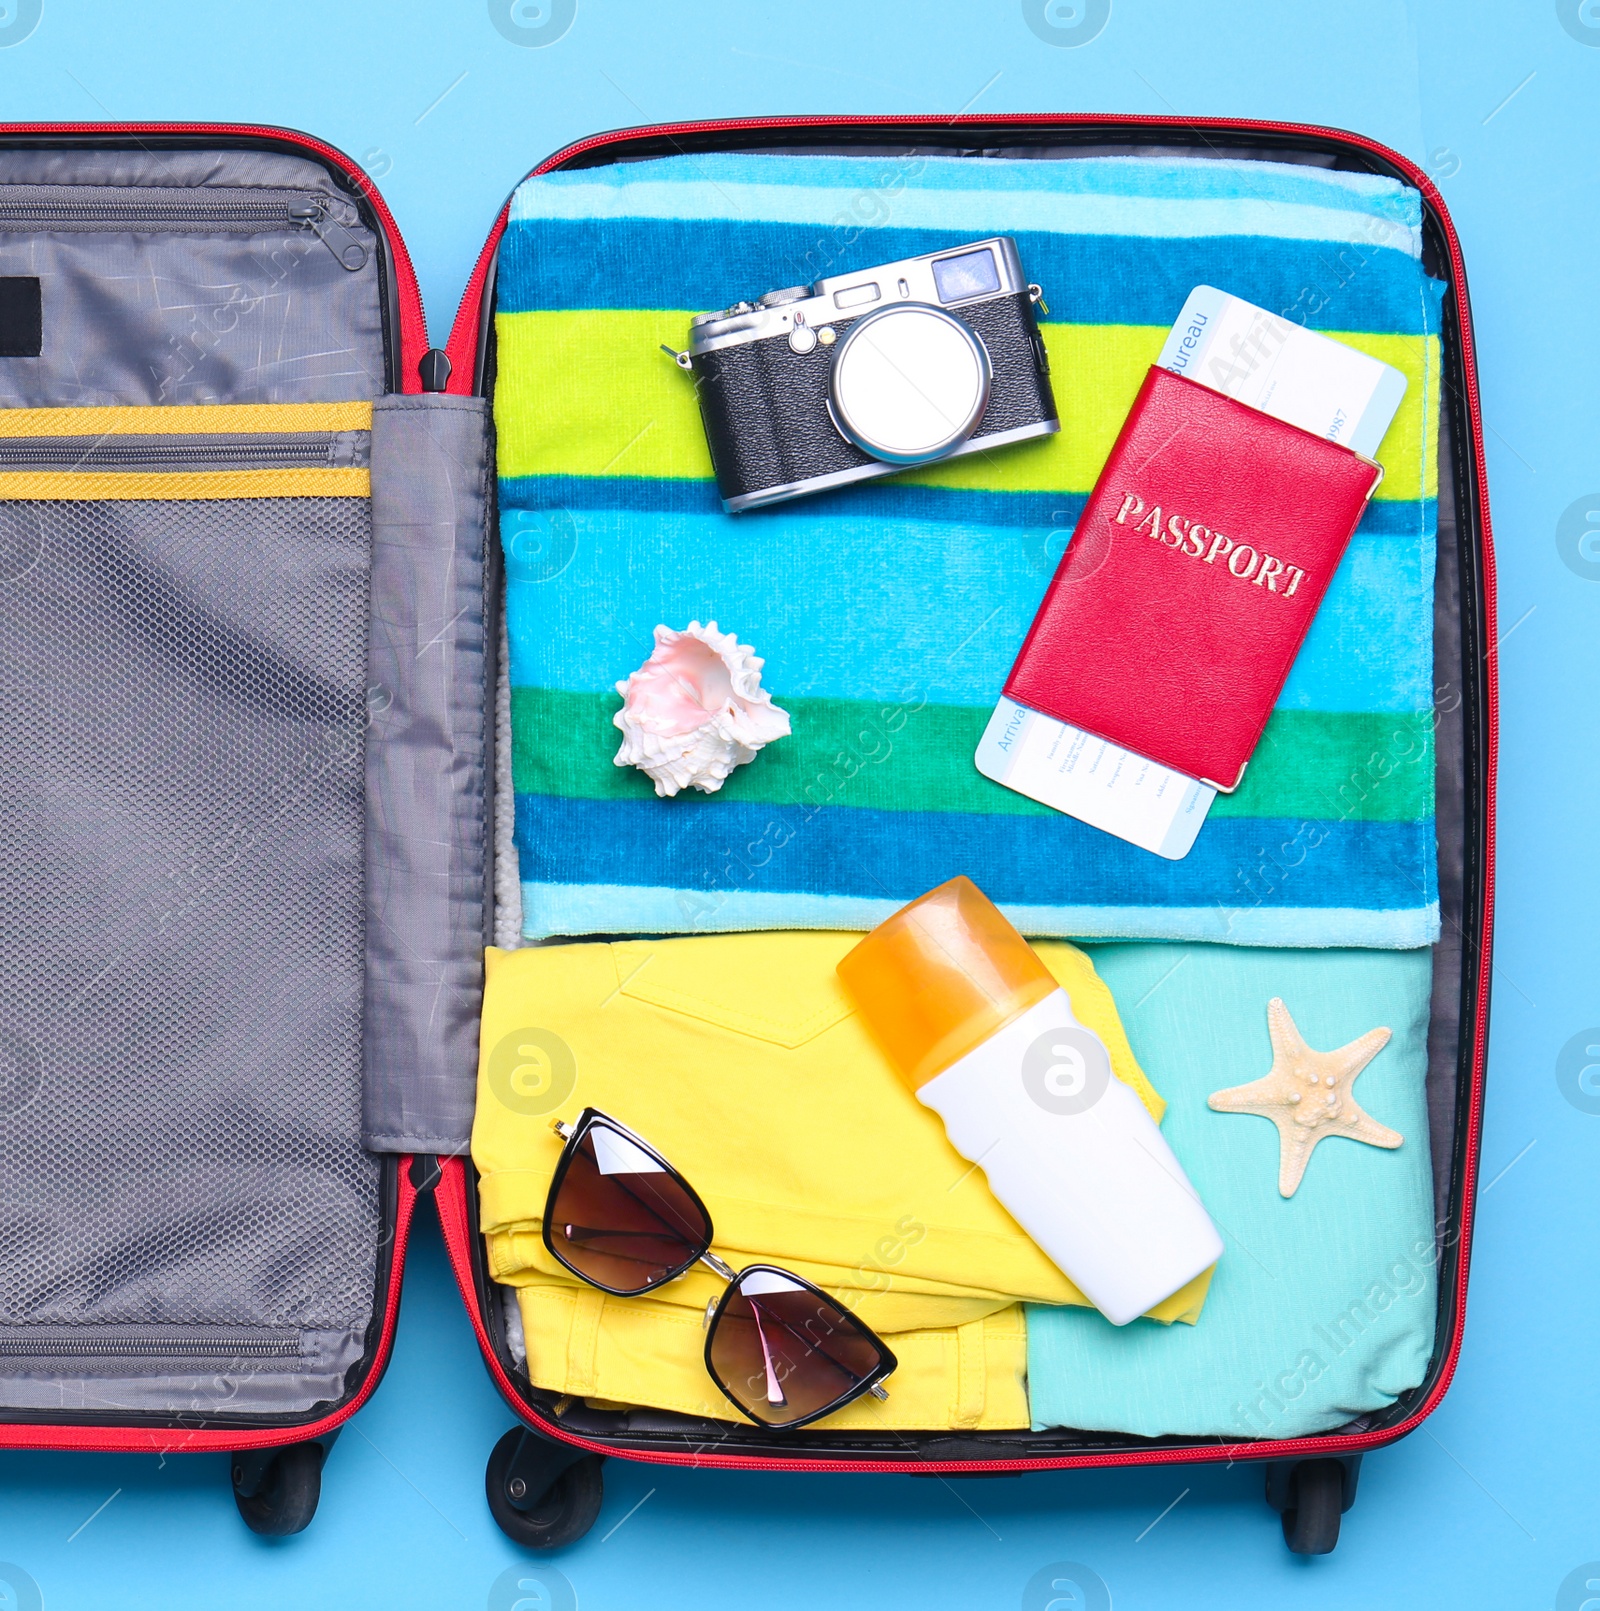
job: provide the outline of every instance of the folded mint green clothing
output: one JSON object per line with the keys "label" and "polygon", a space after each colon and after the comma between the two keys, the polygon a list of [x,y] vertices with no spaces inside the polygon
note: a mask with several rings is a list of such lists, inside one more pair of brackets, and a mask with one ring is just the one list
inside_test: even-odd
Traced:
{"label": "folded mint green clothing", "polygon": [[[1086,948],[1117,1000],[1134,1053],[1169,1103],[1163,1129],[1215,1221],[1225,1243],[1201,1323],[1190,1328],[1136,1322],[1115,1329],[1093,1310],[1032,1306],[1027,1310],[1029,1391],[1034,1427],[1279,1439],[1327,1430],[1387,1405],[1422,1380],[1433,1346],[1436,1290],[1430,1149],[1425,1091],[1431,972],[1430,951],[1270,950],[1204,945],[1114,944]],[[1383,1025],[1394,1035],[1354,1082],[1354,1098],[1367,1113],[1405,1138],[1392,1152],[1335,1135],[1317,1144],[1295,1196],[1279,1196],[1279,1131],[1264,1116],[1210,1111],[1209,1094],[1264,1077],[1273,1061],[1266,1005],[1280,996],[1310,1048],[1332,1051]]]}

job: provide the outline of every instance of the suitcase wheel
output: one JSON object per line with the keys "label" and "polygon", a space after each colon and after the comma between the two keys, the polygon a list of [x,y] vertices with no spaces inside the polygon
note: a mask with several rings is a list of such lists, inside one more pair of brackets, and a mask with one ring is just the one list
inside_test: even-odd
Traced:
{"label": "suitcase wheel", "polygon": [[520,1426],[514,1428],[498,1441],[487,1463],[486,1496],[494,1520],[510,1540],[529,1549],[551,1550],[576,1542],[590,1530],[599,1514],[603,1495],[602,1457],[554,1442]]}
{"label": "suitcase wheel", "polygon": [[235,1455],[231,1475],[236,1504],[247,1526],[255,1533],[266,1536],[288,1536],[305,1530],[314,1515],[319,1502],[321,1473],[325,1452],[322,1444],[311,1442],[290,1445],[282,1449]]}
{"label": "suitcase wheel", "polygon": [[1329,1554],[1337,1545],[1342,1515],[1354,1502],[1359,1456],[1347,1459],[1323,1458],[1268,1465],[1266,1487],[1268,1503],[1280,1511],[1285,1541],[1292,1552],[1303,1555]]}

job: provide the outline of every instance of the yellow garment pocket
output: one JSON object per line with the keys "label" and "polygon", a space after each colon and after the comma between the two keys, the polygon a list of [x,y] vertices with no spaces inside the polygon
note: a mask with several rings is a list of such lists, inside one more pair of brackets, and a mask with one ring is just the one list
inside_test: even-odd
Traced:
{"label": "yellow garment pocket", "polygon": [[644,942],[616,942],[611,947],[617,970],[619,995],[787,1050],[798,1049],[855,1012],[828,959],[838,947],[835,935],[793,936],[796,951],[803,958],[808,938],[820,941],[819,965],[796,967],[779,991],[773,991],[770,960],[748,934],[698,937],[691,946]]}

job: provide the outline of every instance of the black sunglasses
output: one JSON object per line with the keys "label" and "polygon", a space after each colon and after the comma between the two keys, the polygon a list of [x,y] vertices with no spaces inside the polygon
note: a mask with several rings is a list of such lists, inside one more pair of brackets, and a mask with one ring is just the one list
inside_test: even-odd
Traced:
{"label": "black sunglasses", "polygon": [[618,1296],[638,1296],[659,1288],[702,1262],[729,1284],[721,1299],[707,1304],[705,1365],[718,1387],[741,1412],[762,1426],[793,1429],[823,1417],[867,1392],[886,1399],[881,1383],[896,1367],[896,1358],[877,1336],[845,1308],[800,1276],[770,1265],[756,1264],[737,1272],[709,1251],[714,1234],[709,1212],[687,1181],[647,1144],[608,1115],[586,1108],[572,1126],[556,1120],[552,1127],[566,1144],[552,1180],[543,1217],[543,1243],[556,1260],[587,1283]]}

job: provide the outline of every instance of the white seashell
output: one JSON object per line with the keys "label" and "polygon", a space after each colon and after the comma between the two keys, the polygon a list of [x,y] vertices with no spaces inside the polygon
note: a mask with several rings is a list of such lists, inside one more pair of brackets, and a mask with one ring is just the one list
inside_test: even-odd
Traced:
{"label": "white seashell", "polygon": [[760,671],[765,662],[731,633],[720,633],[714,620],[703,626],[695,620],[681,633],[661,624],[654,629],[655,647],[643,665],[615,687],[624,704],[613,720],[624,736],[614,764],[638,767],[653,780],[658,797],[670,797],[690,786],[708,794],[717,791],[736,766],[748,763],[767,744],[791,733],[790,718],[761,686]]}

